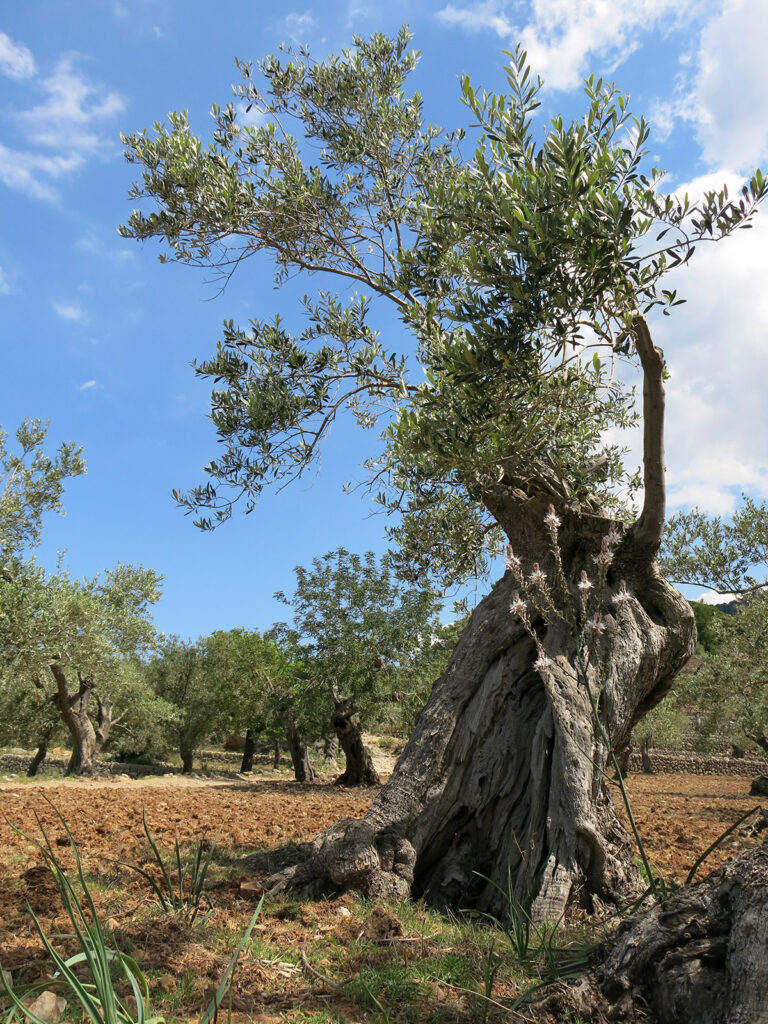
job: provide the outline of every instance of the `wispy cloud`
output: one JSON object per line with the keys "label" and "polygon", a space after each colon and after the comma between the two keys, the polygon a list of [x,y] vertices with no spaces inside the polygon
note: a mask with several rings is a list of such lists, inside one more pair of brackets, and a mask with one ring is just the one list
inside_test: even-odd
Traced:
{"label": "wispy cloud", "polygon": [[0,294],[6,295],[10,294],[11,290],[10,282],[4,268],[0,265]]}
{"label": "wispy cloud", "polygon": [[32,142],[53,150],[75,150],[88,155],[100,152],[106,144],[104,139],[94,128],[95,124],[122,112],[125,108],[124,100],[115,92],[107,92],[87,82],[76,69],[74,55],[63,56],[58,62],[52,74],[41,82],[44,101],[17,115],[26,137]]}
{"label": "wispy cloud", "polygon": [[478,31],[489,29],[495,32],[502,37],[507,37],[511,35],[514,27],[512,23],[503,12],[503,5],[489,0],[458,8],[451,3],[436,13],[438,20],[447,25],[459,27],[469,31]]}
{"label": "wispy cloud", "polygon": [[97,381],[94,379],[83,382],[78,388],[79,391],[84,391],[89,390],[93,388],[97,385]]}
{"label": "wispy cloud", "polygon": [[554,89],[567,90],[580,87],[584,76],[590,72],[597,60],[609,72],[619,66],[639,45],[638,35],[660,27],[665,30],[684,23],[695,14],[699,6],[698,0],[636,0],[632,3],[609,0],[535,0],[525,23],[520,17],[520,5],[509,0],[481,0],[463,5],[449,4],[436,13],[436,17],[445,24],[469,31],[492,30],[498,35],[520,43],[527,51],[532,68],[543,77],[547,86]]}
{"label": "wispy cloud", "polygon": [[[58,189],[54,183],[63,177],[79,170],[93,157],[105,158],[117,151],[115,145],[103,132],[101,126],[125,109],[124,100],[119,94],[89,82],[77,69],[75,54],[61,56],[50,75],[36,76],[27,90],[36,89],[40,101],[26,109],[10,113],[9,121],[18,128],[22,141],[20,146],[0,145],[0,182],[33,198],[53,202],[58,199]],[[29,60],[26,65],[17,58],[13,67],[29,67],[29,75],[34,75],[34,62],[30,52],[17,46],[15,51],[29,53]],[[0,66],[5,52],[0,45]]]}
{"label": "wispy cloud", "polygon": [[310,9],[308,9],[302,13],[296,12],[289,12],[279,23],[279,30],[285,33],[294,43],[299,44],[306,43],[308,38],[317,27],[317,22]]}
{"label": "wispy cloud", "polygon": [[74,322],[82,323],[86,321],[87,315],[81,307],[73,303],[61,302],[54,302],[53,307],[58,316],[63,319]]}
{"label": "wispy cloud", "polygon": [[22,44],[14,43],[7,34],[0,32],[0,73],[12,78],[20,80],[31,77],[35,74],[35,64],[33,56],[30,50]]}

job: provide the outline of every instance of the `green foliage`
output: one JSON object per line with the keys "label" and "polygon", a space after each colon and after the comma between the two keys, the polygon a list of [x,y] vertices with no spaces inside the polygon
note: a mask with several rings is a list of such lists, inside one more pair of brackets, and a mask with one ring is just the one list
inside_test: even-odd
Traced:
{"label": "green foliage", "polygon": [[[726,236],[747,222],[768,189],[759,170],[734,198],[723,188],[696,201],[662,193],[661,172],[647,166],[648,126],[630,113],[626,97],[600,79],[587,81],[585,114],[568,125],[557,117],[534,137],[532,123],[539,87],[520,48],[509,54],[506,95],[480,93],[464,78],[463,99],[480,134],[473,157],[464,160],[457,146],[464,131],[445,134],[421,120],[422,97],[405,89],[418,60],[405,28],[393,39],[378,34],[320,62],[303,52],[238,65],[243,77],[235,97],[259,117],[245,124],[235,104],[213,108],[215,129],[209,145],[192,134],[186,114],[124,138],[127,158],[140,172],[130,196],[150,204],[148,213],[137,208],[121,231],[126,237],[160,239],[163,258],[215,269],[225,281],[245,259],[262,250],[273,255],[278,282],[297,272],[321,272],[362,291],[338,295],[322,291],[304,299],[305,331],[294,337],[277,318],[240,327],[229,321],[215,355],[196,370],[214,383],[211,415],[225,453],[208,465],[209,482],[177,497],[207,529],[225,520],[240,498],[250,510],[264,488],[297,478],[318,464],[320,447],[335,419],[347,409],[363,427],[380,426],[384,442],[367,463],[370,485],[394,518],[389,533],[403,550],[399,568],[409,580],[430,572],[445,584],[485,571],[500,542],[495,494],[499,482],[543,491],[577,511],[589,493],[614,507],[617,483],[632,484],[620,449],[606,440],[610,429],[633,422],[633,397],[611,372],[615,359],[634,358],[636,317],[659,307],[666,313],[681,300],[662,284],[667,271],[691,258],[697,243]],[[371,296],[389,299],[416,343],[413,359],[387,349],[369,324]]]}
{"label": "green foliage", "polygon": [[150,885],[164,912],[175,914],[188,924],[193,924],[202,908],[203,900],[208,903],[208,910],[201,920],[206,921],[212,908],[205,890],[205,882],[221,829],[221,825],[213,840],[208,842],[201,841],[189,860],[182,855],[177,833],[175,837],[174,857],[175,863],[175,882],[172,876],[173,867],[164,858],[148,828],[145,811],[142,815],[144,831],[154,859],[160,870],[161,884],[157,882],[151,874],[139,866],[122,861],[120,863],[141,875]]}
{"label": "green foliage", "polygon": [[217,687],[215,679],[209,680],[204,670],[204,641],[184,641],[177,637],[171,636],[163,639],[159,653],[146,665],[146,675],[152,689],[170,710],[163,722],[168,742],[180,752],[183,759],[191,763],[192,754],[216,729],[226,712],[221,690]]}
{"label": "green foliage", "polygon": [[170,709],[164,723],[165,734],[186,760],[207,740],[230,732],[249,728],[268,735],[281,735],[285,731],[279,721],[279,705],[289,667],[288,661],[273,641],[255,631],[236,630],[218,632],[194,642],[168,636],[164,641],[160,654],[147,665],[146,674],[151,687]]}
{"label": "green foliage", "polygon": [[706,653],[712,653],[716,650],[718,643],[718,631],[717,627],[725,614],[721,609],[714,605],[707,605],[700,601],[693,601],[691,605],[696,620],[697,634],[697,642]]}
{"label": "green foliage", "polygon": [[720,617],[715,624],[716,646],[705,658],[695,678],[696,694],[700,718],[699,731],[706,736],[714,736],[734,742],[741,746],[756,747],[768,755],[768,594],[759,593],[741,605],[734,615]]}
{"label": "green foliage", "polygon": [[43,516],[48,511],[61,512],[64,480],[86,473],[86,468],[81,448],[70,442],[63,443],[55,456],[45,454],[44,447],[48,426],[40,420],[26,419],[15,433],[18,451],[12,452],[7,445],[8,435],[0,429],[0,569],[5,573],[9,572],[9,559],[20,556],[25,550],[39,543]]}
{"label": "green foliage", "polygon": [[709,517],[697,508],[687,512],[679,512],[672,516],[667,525],[661,564],[667,576],[679,583],[703,586],[721,593],[744,593],[758,590],[765,586],[768,572],[768,506],[766,502],[759,504],[745,495],[742,503],[729,520],[719,516]]}
{"label": "green foliage", "polygon": [[249,728],[266,738],[275,738],[284,734],[278,708],[280,697],[292,670],[289,658],[269,636],[242,629],[215,632],[204,641],[204,668],[207,684],[221,689],[226,716],[226,732],[242,732]]}
{"label": "green foliage", "polygon": [[636,744],[646,744],[667,749],[681,749],[683,738],[690,725],[690,720],[681,702],[677,681],[675,688],[653,709],[641,720],[632,732],[632,741]]}
{"label": "green foliage", "polygon": [[293,653],[299,668],[291,687],[297,707],[303,708],[308,722],[314,718],[316,729],[328,718],[335,702],[354,709],[364,723],[370,722],[384,700],[396,701],[414,680],[423,692],[424,666],[421,653],[442,630],[436,618],[439,602],[431,591],[407,587],[397,581],[385,564],[379,563],[371,551],[360,557],[341,548],[313,560],[311,569],[295,567],[296,587],[290,599],[281,592],[275,596],[293,609],[293,625],[278,624],[274,633]]}

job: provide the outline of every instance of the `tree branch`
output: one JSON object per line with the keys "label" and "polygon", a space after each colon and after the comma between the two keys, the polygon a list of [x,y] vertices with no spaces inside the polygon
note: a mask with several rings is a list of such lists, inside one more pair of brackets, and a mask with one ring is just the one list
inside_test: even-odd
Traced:
{"label": "tree branch", "polygon": [[654,345],[645,319],[638,315],[632,323],[636,349],[643,369],[643,411],[644,433],[643,439],[644,495],[643,509],[634,530],[636,537],[651,545],[660,545],[663,535],[666,504],[664,447],[664,426],[665,398],[663,382],[664,360],[662,350]]}

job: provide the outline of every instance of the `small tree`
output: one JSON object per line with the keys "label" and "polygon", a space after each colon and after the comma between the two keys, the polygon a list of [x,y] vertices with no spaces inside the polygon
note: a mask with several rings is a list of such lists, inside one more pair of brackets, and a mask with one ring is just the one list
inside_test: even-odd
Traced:
{"label": "small tree", "polygon": [[81,448],[70,442],[62,444],[54,457],[44,451],[48,425],[39,420],[26,419],[15,433],[17,452],[8,448],[8,436],[0,427],[0,570],[7,580],[12,575],[11,562],[39,543],[44,515],[47,511],[62,512],[62,497],[64,480],[85,474],[86,468]]}
{"label": "small tree", "polygon": [[435,616],[440,603],[432,592],[408,588],[397,582],[387,567],[379,562],[371,551],[360,557],[341,548],[313,561],[311,569],[295,568],[296,586],[290,599],[279,591],[275,596],[293,609],[293,629],[280,624],[279,633],[292,639],[305,667],[304,693],[309,685],[326,693],[328,715],[346,759],[345,770],[336,783],[348,786],[380,784],[369,750],[363,744],[361,726],[371,721],[383,700],[395,699],[398,675],[440,629]]}
{"label": "small tree", "polygon": [[285,736],[284,722],[278,708],[278,695],[284,686],[288,662],[273,640],[254,631],[235,629],[215,632],[205,641],[205,671],[208,679],[215,675],[217,684],[227,695],[227,728],[232,731],[245,731],[246,743],[241,771],[248,772],[252,770],[255,741],[257,736],[273,740]]}
{"label": "small tree", "polygon": [[164,639],[160,653],[147,664],[147,676],[155,692],[172,710],[164,722],[170,743],[178,750],[182,763],[182,773],[192,772],[195,751],[211,737],[228,713],[227,695],[217,683],[216,673],[206,673],[204,640],[186,641],[172,635]]}
{"label": "small tree", "polygon": [[94,760],[119,718],[115,714],[114,697],[123,659],[144,656],[154,643],[155,633],[149,617],[149,606],[159,599],[159,579],[153,571],[122,564],[94,579],[73,580],[64,570],[49,576],[30,561],[19,565],[13,579],[0,582],[0,604],[4,610],[0,622],[0,638],[6,672],[26,681],[45,709],[54,704],[70,735],[72,750],[68,774],[88,774],[93,771]]}

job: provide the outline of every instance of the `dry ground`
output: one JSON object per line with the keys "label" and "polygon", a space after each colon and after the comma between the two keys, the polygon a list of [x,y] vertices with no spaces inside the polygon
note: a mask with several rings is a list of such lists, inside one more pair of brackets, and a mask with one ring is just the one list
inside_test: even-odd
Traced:
{"label": "dry ground", "polygon": [[[11,828],[10,824],[38,838],[37,814],[64,866],[74,865],[62,826],[46,797],[65,818],[80,849],[97,905],[119,948],[133,953],[151,977],[157,1005],[168,1021],[192,1019],[224,968],[258,898],[258,889],[233,859],[241,853],[313,836],[340,817],[362,816],[374,794],[364,791],[342,791],[326,783],[303,786],[286,780],[165,776],[139,781],[117,779],[20,781],[0,778],[0,961],[21,983],[45,977],[46,961],[25,906],[29,902],[46,931],[60,931],[66,923],[61,903],[39,850]],[[253,1021],[355,1022],[365,1020],[481,1020],[490,1007],[467,990],[482,990],[488,963],[499,964],[493,998],[510,999],[527,984],[514,967],[503,937],[484,924],[456,925],[421,907],[393,907],[384,914],[362,901],[346,897],[329,903],[302,903],[285,899],[267,902],[235,985],[232,1008]],[[738,777],[634,776],[629,782],[634,812],[652,864],[669,880],[682,881],[696,858],[733,821],[760,801],[748,795],[749,781]],[[209,890],[214,909],[207,923],[190,927],[161,911],[145,880],[116,861],[154,868],[142,827],[142,810],[161,850],[171,853],[176,831],[185,846],[212,835],[222,825]],[[707,860],[703,874],[752,841],[736,832]],[[327,982],[354,979],[341,989]]]}

